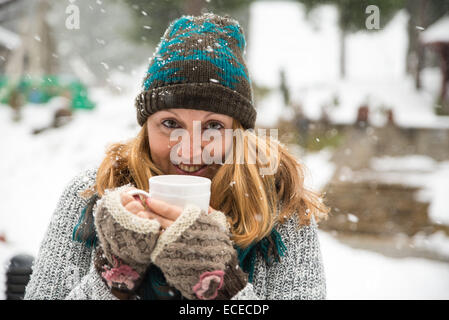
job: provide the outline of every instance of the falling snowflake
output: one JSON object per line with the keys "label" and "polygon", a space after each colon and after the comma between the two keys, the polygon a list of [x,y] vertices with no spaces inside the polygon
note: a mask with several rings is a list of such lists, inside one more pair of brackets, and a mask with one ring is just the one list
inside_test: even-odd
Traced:
{"label": "falling snowflake", "polygon": [[106,70],[109,70],[109,67],[107,63],[103,62],[101,62],[101,63]]}
{"label": "falling snowflake", "polygon": [[349,214],[348,212],[347,217],[350,222],[357,223],[359,220],[360,219],[356,216],[350,213]]}

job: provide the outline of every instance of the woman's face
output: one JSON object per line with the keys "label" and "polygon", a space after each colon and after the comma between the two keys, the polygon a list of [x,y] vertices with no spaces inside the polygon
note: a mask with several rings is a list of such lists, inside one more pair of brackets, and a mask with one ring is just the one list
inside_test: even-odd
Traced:
{"label": "woman's face", "polygon": [[[153,114],[148,118],[146,123],[148,131],[148,136],[151,158],[155,165],[159,168],[166,174],[194,175],[205,177],[212,179],[221,165],[214,163],[207,165],[204,160],[203,150],[209,144],[215,144],[208,146],[204,153],[219,159],[224,162],[224,157],[225,151],[230,145],[231,139],[225,140],[225,129],[232,129],[233,121],[232,117],[225,115],[201,110],[172,108],[159,111]],[[219,134],[221,137],[221,141],[214,138],[206,139],[201,138],[207,129],[209,134]],[[177,129],[181,129],[187,135],[181,137],[176,135],[170,139],[172,132]],[[194,144],[194,129],[196,130],[195,135],[196,142]],[[176,144],[178,146],[175,150],[171,151]],[[194,121],[201,121],[196,123],[196,129],[194,126]],[[176,153],[177,157],[173,157]]]}

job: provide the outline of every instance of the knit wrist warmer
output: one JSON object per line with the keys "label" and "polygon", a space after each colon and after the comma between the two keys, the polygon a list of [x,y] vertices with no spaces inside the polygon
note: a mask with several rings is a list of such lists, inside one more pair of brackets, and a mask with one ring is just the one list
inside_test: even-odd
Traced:
{"label": "knit wrist warmer", "polygon": [[137,284],[144,275],[147,268],[151,261],[151,254],[155,246],[159,235],[160,225],[158,221],[154,219],[148,219],[139,217],[126,210],[121,203],[120,194],[131,185],[127,185],[111,190],[107,190],[94,209],[94,220],[100,245],[97,251],[96,263],[98,271],[106,281],[110,287],[112,285],[117,288],[129,290],[133,290],[137,288]]}
{"label": "knit wrist warmer", "polygon": [[247,282],[246,274],[238,268],[237,254],[229,237],[229,226],[223,213],[216,211],[209,215],[194,205],[187,205],[179,217],[160,237],[151,257],[154,264],[161,269],[168,283],[180,291],[184,297],[191,300],[204,299],[230,299],[236,293],[244,288]]}
{"label": "knit wrist warmer", "polygon": [[94,261],[94,265],[95,269],[105,284],[111,289],[115,288],[119,291],[131,294],[135,294],[136,290],[143,280],[143,273],[142,275],[138,273],[128,265],[126,264],[120,259],[112,255],[114,261],[113,263],[109,262],[100,246],[95,252]]}
{"label": "knit wrist warmer", "polygon": [[246,286],[248,282],[248,276],[239,266],[237,255],[233,254],[231,259],[226,266],[223,284],[223,288],[218,291],[217,300],[230,300]]}

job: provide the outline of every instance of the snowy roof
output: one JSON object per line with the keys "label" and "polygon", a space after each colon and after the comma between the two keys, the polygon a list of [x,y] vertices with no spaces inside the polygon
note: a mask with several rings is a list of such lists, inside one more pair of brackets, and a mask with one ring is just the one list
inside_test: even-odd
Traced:
{"label": "snowy roof", "polygon": [[15,33],[11,31],[0,26],[0,45],[2,45],[10,50],[12,50],[19,46],[21,44],[21,40],[19,36]]}
{"label": "snowy roof", "polygon": [[439,42],[449,42],[449,17],[448,15],[441,18],[424,31],[421,34],[421,39],[424,43]]}

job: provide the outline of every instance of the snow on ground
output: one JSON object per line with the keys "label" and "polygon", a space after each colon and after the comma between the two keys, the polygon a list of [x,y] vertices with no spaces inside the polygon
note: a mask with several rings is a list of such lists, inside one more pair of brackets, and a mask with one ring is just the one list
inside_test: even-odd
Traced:
{"label": "snow on ground", "polygon": [[415,248],[428,250],[434,252],[443,257],[449,257],[449,238],[443,231],[439,231],[434,233],[429,236],[425,236],[424,234],[420,233],[416,234],[413,238],[413,245]]}
{"label": "snow on ground", "polygon": [[324,149],[319,152],[315,152],[305,153],[303,149],[298,145],[288,145],[287,148],[289,152],[293,154],[304,167],[305,181],[305,186],[311,189],[318,191],[323,189],[333,176],[335,170],[335,166],[330,160],[332,154],[332,150],[328,149]]}
{"label": "snow on ground", "polygon": [[[106,145],[111,142],[130,138],[137,132],[131,94],[119,96],[113,96],[103,89],[91,90],[92,96],[99,105],[95,111],[77,113],[74,121],[65,127],[35,136],[30,135],[31,124],[38,116],[36,106],[28,105],[24,114],[24,123],[16,124],[9,122],[10,110],[4,106],[0,106],[0,132],[5,139],[0,140],[0,150],[12,150],[3,155],[0,170],[4,173],[0,182],[0,192],[6,195],[0,205],[0,230],[6,233],[9,244],[0,243],[0,262],[3,268],[0,273],[0,298],[4,298],[4,276],[5,262],[16,253],[27,253],[35,256],[58,199],[66,183],[79,171],[100,161]],[[319,232],[325,265],[330,299],[427,298],[448,298],[448,291],[444,290],[449,284],[444,281],[449,278],[447,265],[436,262],[417,259],[409,259],[397,260],[369,252],[353,249],[340,244],[325,232]],[[309,154],[300,159],[307,167],[306,183],[316,189],[322,188],[333,173],[333,165],[328,162],[331,153],[326,150],[319,153]]]}
{"label": "snow on ground", "polygon": [[128,139],[134,137],[138,131],[132,95],[115,96],[104,90],[91,90],[92,99],[99,103],[98,107],[93,111],[78,110],[75,114],[75,119],[64,127],[59,129],[51,129],[38,135],[31,135],[32,129],[39,127],[51,117],[44,105],[36,105],[28,104],[24,109],[22,123],[12,123],[10,108],[0,105],[0,135],[5,138],[0,139],[0,148],[4,151],[0,163],[0,170],[3,174],[0,183],[0,193],[4,195],[0,204],[0,234],[4,233],[8,241],[7,245],[0,243],[1,262],[6,261],[11,252],[24,253],[36,255],[43,236],[63,189],[72,178],[80,171],[99,164],[109,143]]}
{"label": "snow on ground", "polygon": [[348,247],[334,240],[330,234],[320,231],[319,236],[327,281],[328,299],[354,299],[358,300],[373,299],[449,299],[449,269],[447,263],[438,262],[415,258],[406,258],[398,259],[388,258],[380,254]]}
{"label": "snow on ground", "polygon": [[[28,243],[30,235],[41,234],[43,228],[46,224],[65,184],[78,172],[100,162],[107,144],[114,141],[120,141],[133,137],[137,132],[136,122],[132,100],[99,92],[91,98],[98,99],[98,94],[105,94],[110,96],[103,98],[104,106],[92,112],[81,110],[76,112],[76,119],[60,130],[49,130],[34,136],[30,132],[45,107],[28,105],[24,113],[24,123],[17,124],[10,121],[9,108],[0,107],[1,117],[0,133],[3,138],[0,143],[2,150],[6,150],[0,163],[0,169],[3,173],[0,186],[0,192],[8,197],[0,206],[1,217],[0,230],[5,229],[9,231],[7,235],[10,240],[19,244]],[[29,215],[39,214],[40,219],[30,219]],[[37,247],[37,243],[32,242],[34,252]]]}
{"label": "snow on ground", "polygon": [[449,30],[449,16],[445,15],[447,16],[445,16],[441,18],[433,24],[426,30],[422,32],[421,39],[423,42],[428,43],[437,42],[442,41],[440,42],[445,42],[449,41],[449,34],[447,30]]}
{"label": "snow on ground", "polygon": [[[9,108],[0,106],[0,127],[2,136],[9,138],[0,140],[0,150],[12,150],[4,154],[0,163],[3,174],[0,183],[0,192],[6,195],[0,205],[0,232],[4,231],[10,243],[6,244],[0,243],[0,261],[3,269],[0,273],[0,298],[4,298],[4,273],[5,263],[13,254],[23,253],[36,254],[48,223],[64,186],[78,171],[99,162],[108,143],[132,137],[136,132],[132,95],[114,96],[104,90],[91,90],[92,96],[98,103],[98,108],[94,111],[77,113],[75,120],[65,127],[35,136],[30,135],[31,123],[37,117],[36,106],[28,105],[25,114],[25,121],[20,124],[14,124],[9,121]],[[445,279],[449,279],[447,264],[419,259],[405,259],[399,260],[360,250],[353,249],[340,244],[325,232],[320,232],[320,239],[325,266],[330,299],[359,299],[448,298],[447,283]],[[328,161],[330,155],[329,151],[304,156],[302,160],[308,168],[307,182],[312,188],[320,189],[332,175],[333,167]]]}
{"label": "snow on ground", "polygon": [[429,217],[434,223],[449,225],[449,199],[448,195],[449,185],[449,161],[438,162],[427,156],[419,155],[411,155],[400,157],[387,157],[375,158],[371,160],[371,167],[377,171],[376,175],[383,181],[393,183],[400,183],[406,185],[416,186],[422,188],[417,196],[419,200],[429,202]]}
{"label": "snow on ground", "polygon": [[[5,233],[8,243],[0,243],[0,299],[4,298],[4,274],[6,263],[13,254],[27,253],[35,256],[54,209],[64,187],[76,173],[100,162],[109,143],[126,140],[135,136],[138,131],[134,107],[134,98],[144,73],[128,78],[122,83],[136,83],[136,89],[123,88],[120,95],[99,88],[90,90],[91,98],[98,103],[95,111],[78,111],[74,120],[65,127],[33,136],[31,130],[51,120],[50,108],[43,106],[27,105],[24,111],[24,121],[19,123],[10,122],[11,114],[9,108],[0,105],[0,147],[3,151],[0,162],[0,194],[4,195],[0,204],[0,234]],[[399,48],[379,44],[383,49],[379,61],[390,62],[377,64],[391,70],[392,74],[382,73],[385,79],[349,80],[338,81],[336,16],[332,8],[325,7],[313,13],[314,28],[303,22],[304,13],[298,4],[283,2],[258,2],[251,7],[251,17],[249,51],[249,65],[252,76],[258,83],[272,87],[277,86],[279,66],[287,68],[287,75],[310,116],[317,116],[322,104],[331,100],[334,93],[338,94],[341,108],[332,115],[339,121],[349,121],[359,104],[369,92],[377,105],[384,103],[400,110],[398,118],[407,124],[419,120],[426,125],[437,125],[431,110],[432,92],[415,93],[409,81],[402,78],[399,68],[391,68],[388,64],[395,63],[402,53],[390,52]],[[328,234],[320,231],[320,238],[327,279],[328,297],[332,299],[382,299],[429,298],[449,299],[449,271],[447,264],[423,259],[394,259],[370,252],[350,248],[339,243]],[[329,152],[325,150],[319,153],[306,155],[301,159],[309,169],[306,183],[316,189],[322,188],[333,173],[333,166],[328,162]],[[258,126],[268,125],[284,112],[279,94],[275,92],[264,102],[264,107],[259,109]],[[404,19],[400,15],[391,31],[402,37]],[[348,47],[354,48],[358,41],[364,45],[367,41],[354,36],[349,39]],[[443,181],[437,182],[441,177],[434,175],[436,192],[444,193]],[[431,81],[423,81],[435,85],[438,79],[435,73],[429,73]],[[427,244],[437,246],[443,242],[436,238]],[[352,66],[348,64],[348,74],[355,77]],[[366,50],[359,55],[375,54]]]}
{"label": "snow on ground", "polygon": [[[250,10],[251,19],[249,28],[248,67],[255,83],[274,89],[265,101],[261,102],[259,106],[263,114],[258,123],[268,126],[273,126],[280,117],[289,116],[278,89],[280,81],[280,70],[284,68],[292,100],[301,104],[306,115],[313,119],[320,118],[322,107],[326,106],[331,120],[337,123],[353,123],[356,117],[358,107],[365,103],[370,106],[372,114],[372,124],[380,126],[385,122],[383,109],[393,108],[397,124],[407,127],[440,127],[449,128],[449,117],[437,117],[433,111],[434,103],[440,88],[441,75],[437,68],[426,68],[422,74],[423,89],[419,92],[414,91],[414,80],[405,74],[405,59],[407,48],[407,15],[403,10],[381,31],[361,31],[347,36],[346,79],[339,79],[339,36],[337,26],[337,12],[333,6],[323,6],[311,11],[309,22],[305,19],[305,10],[301,4],[289,1],[266,1],[253,4]],[[272,105],[283,106],[276,108]]]}
{"label": "snow on ground", "polygon": [[0,299],[3,294],[3,273],[4,263],[12,253],[24,253],[36,255],[42,238],[64,187],[80,171],[99,164],[109,143],[126,140],[135,136],[140,128],[137,124],[134,103],[134,98],[145,71],[141,70],[140,75],[128,80],[136,86],[132,89],[128,89],[128,94],[118,95],[115,87],[110,91],[103,88],[90,90],[89,95],[99,105],[94,111],[82,110],[75,111],[74,121],[59,129],[51,129],[36,135],[31,134],[32,130],[50,124],[58,99],[52,99],[46,105],[27,104],[23,110],[23,120],[19,123],[11,122],[12,114],[10,108],[0,104],[0,149],[4,151],[1,156],[0,165],[1,178],[0,183],[0,193],[5,195],[0,203],[0,234],[4,233],[8,241],[7,245],[0,242]]}
{"label": "snow on ground", "polygon": [[[449,299],[449,269],[447,263],[431,261],[417,258],[407,258],[397,259],[386,257],[377,253],[351,248],[334,239],[331,234],[320,230],[319,234],[326,275],[328,292],[328,299]],[[415,155],[404,157],[386,157],[373,159],[372,164],[373,169],[390,174],[394,171],[398,174],[393,182],[412,183],[425,189],[422,193],[423,200],[430,202],[429,213],[431,220],[436,223],[443,223],[448,224],[449,212],[449,204],[447,194],[449,187],[449,174],[447,162],[439,163],[428,157]],[[330,150],[324,150],[320,152],[307,154],[301,159],[307,168],[306,184],[315,190],[319,190],[325,186],[334,173],[335,167],[329,160],[332,154]],[[412,239],[414,247],[433,251],[443,256],[449,257],[449,238],[442,232],[437,232],[429,236],[418,234]],[[294,150],[297,155],[301,150]],[[410,179],[410,172],[414,173]],[[289,147],[291,153],[293,146]]]}

